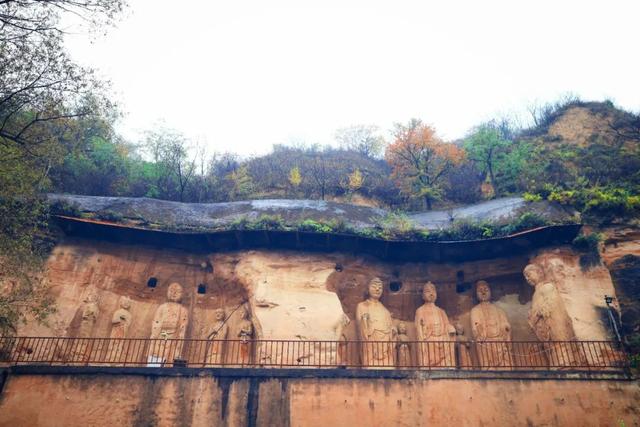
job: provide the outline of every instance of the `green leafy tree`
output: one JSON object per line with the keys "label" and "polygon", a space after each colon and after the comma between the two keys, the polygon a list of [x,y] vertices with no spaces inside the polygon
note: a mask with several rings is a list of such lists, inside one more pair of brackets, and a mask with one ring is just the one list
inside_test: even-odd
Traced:
{"label": "green leafy tree", "polygon": [[131,180],[130,173],[130,166],[131,160],[127,157],[128,150],[125,146],[108,141],[100,136],[93,136],[82,149],[73,151],[66,156],[60,170],[54,171],[52,179],[54,187],[69,193],[105,196],[128,194]]}
{"label": "green leafy tree", "polygon": [[242,165],[227,176],[227,178],[231,183],[231,187],[230,196],[231,200],[240,200],[244,199],[254,191],[254,183],[246,165]]}
{"label": "green leafy tree", "polygon": [[146,148],[154,161],[155,169],[155,186],[161,197],[166,199],[184,201],[187,188],[194,176],[196,169],[196,157],[190,158],[188,142],[185,136],[174,130],[159,126],[158,128],[147,132],[146,139]]}
{"label": "green leafy tree", "polygon": [[473,161],[485,180],[490,183],[497,195],[519,191],[521,187],[521,174],[526,163],[532,154],[532,147],[527,141],[516,142],[508,137],[513,133],[504,123],[490,122],[477,127],[464,141],[464,146],[468,159]]}
{"label": "green leafy tree", "polygon": [[38,272],[46,255],[47,227],[47,206],[41,195],[49,188],[49,173],[60,163],[71,148],[70,142],[80,128],[78,118],[99,114],[110,103],[103,95],[103,85],[93,77],[91,71],[76,65],[65,52],[63,44],[63,29],[60,24],[63,15],[67,13],[82,17],[89,25],[110,24],[125,4],[120,0],[8,0],[0,2],[0,259],[0,335],[13,333],[18,323],[31,317],[41,319],[52,310],[51,302],[47,297],[46,287],[39,278]]}
{"label": "green leafy tree", "polygon": [[486,124],[477,128],[470,136],[465,139],[464,146],[468,158],[476,162],[481,172],[488,176],[491,183],[495,186],[496,178],[496,167],[500,157],[506,152],[511,142],[504,138],[499,130],[494,126]]}

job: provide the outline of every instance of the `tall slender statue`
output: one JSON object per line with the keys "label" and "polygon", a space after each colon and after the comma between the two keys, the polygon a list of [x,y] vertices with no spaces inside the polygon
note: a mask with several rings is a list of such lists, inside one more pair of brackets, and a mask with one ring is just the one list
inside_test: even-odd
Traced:
{"label": "tall slender statue", "polygon": [[396,343],[397,353],[396,358],[398,367],[408,367],[413,366],[411,359],[411,349],[407,332],[406,324],[404,322],[400,322],[397,327],[398,331],[397,339]]}
{"label": "tall slender statue", "polygon": [[132,320],[132,315],[130,311],[131,305],[131,300],[125,296],[121,296],[119,300],[119,307],[112,316],[110,336],[111,339],[106,356],[106,360],[110,362],[117,361],[125,362],[124,356],[125,341],[121,339],[128,337],[128,333]]}
{"label": "tall slender statue", "polygon": [[[530,311],[529,310],[528,322],[538,338],[544,345],[551,366],[573,366],[579,364],[581,358],[581,354],[577,346],[567,341],[575,341],[575,335],[572,322],[568,314],[563,300],[556,286],[551,282],[546,280],[543,269],[535,264],[530,264],[522,271],[528,283],[535,288]],[[563,341],[558,343],[551,343],[551,341]]]}
{"label": "tall slender statue", "polygon": [[98,295],[96,289],[90,289],[83,300],[84,304],[80,308],[80,323],[77,338],[82,338],[74,340],[74,361],[84,362],[92,357],[90,353],[92,353],[94,348],[89,339],[93,337],[96,322],[99,315]]}
{"label": "tall slender statue", "polygon": [[419,362],[421,366],[455,368],[455,336],[456,332],[455,328],[449,321],[447,314],[440,308],[435,305],[437,297],[437,293],[435,285],[431,282],[427,282],[423,287],[422,296],[425,303],[416,310],[415,317],[415,323],[417,339],[420,343],[418,352]]}
{"label": "tall slender statue", "polygon": [[154,316],[150,338],[154,340],[150,346],[148,360],[148,365],[155,366],[173,363],[174,359],[181,357],[182,353],[183,344],[189,319],[189,314],[187,309],[180,304],[183,294],[183,287],[178,283],[173,283],[168,286],[167,296],[168,302],[163,303],[156,311]]}
{"label": "tall slender statue", "polygon": [[99,314],[98,297],[96,290],[90,290],[85,297],[83,301],[84,303],[81,308],[81,319],[78,336],[81,338],[88,338],[92,337],[94,328]]}
{"label": "tall slender statue", "polygon": [[347,348],[346,350],[347,340],[344,331],[350,322],[349,316],[343,313],[337,320],[333,327],[333,337],[334,343],[330,343],[328,347],[328,351],[325,351],[322,357],[324,357],[332,364],[342,365],[346,362],[347,354]]}
{"label": "tall slender statue", "polygon": [[504,311],[490,302],[491,296],[491,291],[489,285],[486,281],[478,281],[476,284],[476,291],[477,297],[480,303],[471,309],[471,317],[472,333],[476,344],[476,348],[481,368],[508,367],[513,367],[513,362],[511,351],[511,327]]}
{"label": "tall slender statue", "polygon": [[239,329],[238,336],[240,340],[239,346],[239,363],[243,365],[247,365],[251,363],[253,354],[252,342],[254,335],[254,327],[252,322],[250,319],[250,314],[248,308],[244,306],[241,313],[241,320],[239,324]]}
{"label": "tall slender statue", "polygon": [[363,366],[393,367],[395,363],[394,351],[395,331],[390,313],[380,301],[383,291],[383,283],[379,278],[375,278],[370,281],[368,288],[368,298],[364,301],[359,303],[356,308],[356,319],[361,346],[361,358]]}
{"label": "tall slender statue", "polygon": [[207,344],[208,348],[207,348],[205,364],[209,365],[219,365],[224,363],[224,350],[228,333],[228,326],[226,322],[226,317],[224,309],[218,309],[215,311],[216,321],[211,327],[211,331],[207,337],[207,339],[212,341]]}
{"label": "tall slender statue", "polygon": [[469,369],[473,367],[470,348],[470,343],[468,339],[465,334],[464,326],[459,322],[454,325],[456,330],[456,338],[458,346],[458,364],[457,364],[460,369]]}
{"label": "tall slender statue", "polygon": [[119,307],[113,314],[111,322],[112,326],[110,334],[110,338],[128,338],[128,332],[132,319],[132,315],[130,311],[131,305],[131,300],[126,296],[121,296],[119,300]]}

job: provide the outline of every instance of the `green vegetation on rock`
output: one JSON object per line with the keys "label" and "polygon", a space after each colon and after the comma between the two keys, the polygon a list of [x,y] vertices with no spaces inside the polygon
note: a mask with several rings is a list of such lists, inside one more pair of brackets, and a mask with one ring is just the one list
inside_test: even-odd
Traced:
{"label": "green vegetation on rock", "polygon": [[264,214],[252,219],[247,216],[242,216],[229,223],[210,228],[203,227],[193,228],[177,228],[169,224],[157,224],[153,227],[146,223],[146,227],[174,231],[197,232],[209,233],[238,230],[259,230],[322,233],[345,234],[381,240],[428,241],[434,242],[449,241],[477,240],[502,237],[544,226],[575,223],[569,218],[563,221],[552,221],[534,213],[526,212],[510,221],[485,221],[481,222],[464,219],[453,221],[450,227],[433,230],[419,227],[407,215],[400,213],[391,213],[377,220],[375,227],[353,227],[338,219],[326,220],[305,219],[300,221],[289,222],[279,215]]}

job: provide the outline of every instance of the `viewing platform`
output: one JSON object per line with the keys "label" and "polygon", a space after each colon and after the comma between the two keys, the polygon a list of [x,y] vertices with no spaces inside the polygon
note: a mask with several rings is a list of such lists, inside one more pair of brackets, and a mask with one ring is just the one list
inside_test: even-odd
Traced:
{"label": "viewing platform", "polygon": [[623,371],[629,367],[628,358],[620,344],[614,341],[494,341],[488,342],[466,341],[311,341],[289,340],[222,340],[129,338],[123,339],[101,338],[19,337],[0,338],[0,364],[12,366],[66,366],[180,368],[300,368],[450,370],[503,371],[557,370],[570,371]]}

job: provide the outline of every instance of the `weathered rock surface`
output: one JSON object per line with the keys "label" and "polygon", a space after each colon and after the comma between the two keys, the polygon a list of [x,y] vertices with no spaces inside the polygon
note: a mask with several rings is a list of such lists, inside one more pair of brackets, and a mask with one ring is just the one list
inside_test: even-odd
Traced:
{"label": "weathered rock surface", "polygon": [[[380,219],[390,212],[385,209],[316,200],[258,200],[223,203],[184,203],[144,198],[83,196],[75,195],[50,194],[48,199],[53,202],[60,201],[77,206],[82,212],[117,214],[124,219],[157,225],[161,228],[172,229],[213,229],[226,226],[241,218],[255,220],[261,215],[277,215],[283,218],[285,222],[293,224],[306,219],[321,220],[340,220],[357,229],[375,227]],[[436,211],[407,215],[419,227],[430,229],[448,228],[454,219],[485,220],[506,220],[516,217],[525,210],[534,212],[553,220],[569,217],[573,214],[557,205],[545,202],[528,204],[521,198],[504,198],[446,211]]]}
{"label": "weathered rock surface", "polygon": [[605,238],[604,247],[601,255],[611,274],[612,279],[615,286],[621,312],[621,332],[631,351],[635,353],[640,353],[640,229],[636,227],[612,227],[604,230]]}
{"label": "weathered rock surface", "polygon": [[640,352],[640,256],[629,254],[614,261],[611,266],[611,274],[617,290],[621,311],[622,334],[625,335],[634,352]]}
{"label": "weathered rock surface", "polygon": [[416,426],[439,425],[472,426],[640,426],[640,388],[636,381],[568,380],[539,379],[535,380],[422,379],[292,378],[270,379],[217,377],[204,373],[197,376],[173,377],[153,377],[134,375],[20,375],[10,376],[0,400],[0,427],[107,426],[236,426],[254,425],[259,427],[282,426],[318,427],[333,426]]}
{"label": "weathered rock surface", "polygon": [[[613,332],[609,324],[605,295],[613,296],[616,294],[609,270],[601,264],[585,268],[580,265],[580,255],[564,248],[545,251],[532,259],[532,263],[540,266],[545,273],[547,279],[554,283],[563,300],[568,314],[571,319],[576,338],[580,340],[608,339],[615,339]],[[618,311],[618,307],[614,302],[613,309]]]}

